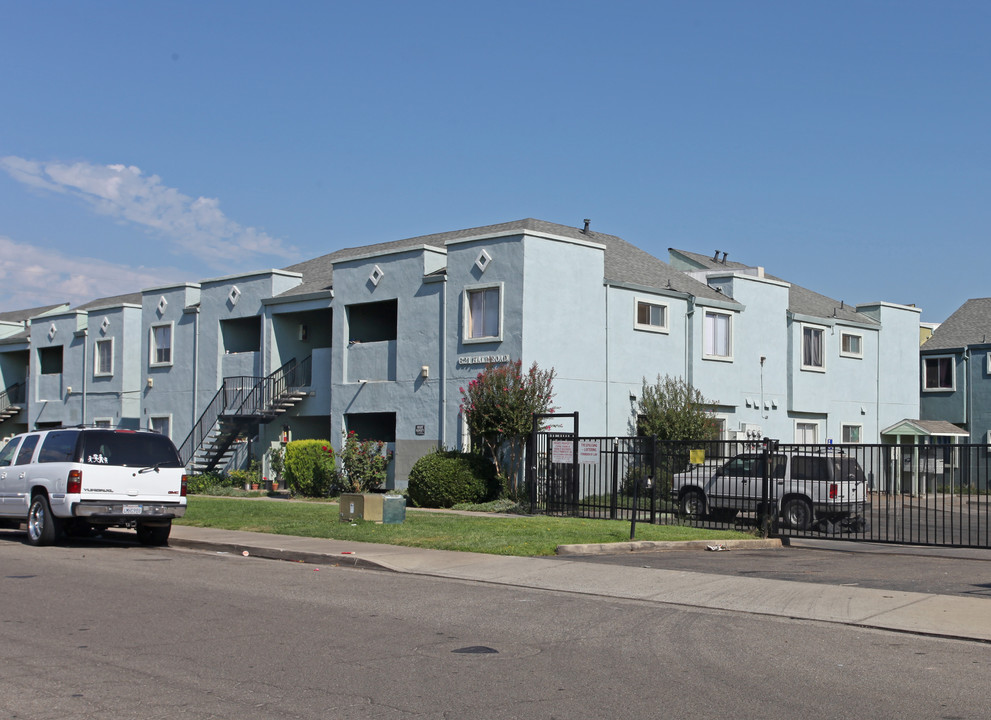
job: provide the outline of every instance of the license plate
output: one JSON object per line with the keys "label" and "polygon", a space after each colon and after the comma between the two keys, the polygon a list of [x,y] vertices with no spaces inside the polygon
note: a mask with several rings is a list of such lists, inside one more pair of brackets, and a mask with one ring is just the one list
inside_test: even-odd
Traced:
{"label": "license plate", "polygon": [[142,512],[142,505],[132,505],[123,505],[122,509],[122,513],[126,515],[140,515]]}

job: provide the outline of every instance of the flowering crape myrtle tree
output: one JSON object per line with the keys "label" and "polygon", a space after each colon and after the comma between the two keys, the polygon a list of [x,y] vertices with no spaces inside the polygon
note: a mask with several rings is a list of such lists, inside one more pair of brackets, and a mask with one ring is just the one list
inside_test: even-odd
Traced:
{"label": "flowering crape myrtle tree", "polygon": [[459,388],[462,394],[462,408],[472,442],[478,444],[495,465],[498,474],[504,479],[509,496],[518,497],[525,439],[531,431],[534,413],[552,413],[554,369],[540,370],[535,361],[524,375],[521,361],[501,365],[490,365],[465,387]]}

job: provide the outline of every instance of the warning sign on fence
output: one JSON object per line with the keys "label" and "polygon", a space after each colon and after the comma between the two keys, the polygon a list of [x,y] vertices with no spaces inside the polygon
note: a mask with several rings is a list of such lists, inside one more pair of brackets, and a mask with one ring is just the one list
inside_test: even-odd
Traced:
{"label": "warning sign on fence", "polygon": [[[553,440],[551,451],[553,463],[572,464],[574,457],[574,442],[569,440]],[[600,457],[598,440],[578,440],[578,462],[582,464],[598,464]]]}

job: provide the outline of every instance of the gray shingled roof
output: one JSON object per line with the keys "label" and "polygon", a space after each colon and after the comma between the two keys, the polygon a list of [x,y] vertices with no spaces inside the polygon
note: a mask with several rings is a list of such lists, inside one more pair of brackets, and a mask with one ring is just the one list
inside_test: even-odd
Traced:
{"label": "gray shingled roof", "polygon": [[59,304],[39,307],[5,312],[0,313],[0,322],[24,322],[33,317],[64,307],[64,303]]}
{"label": "gray shingled roof", "polygon": [[[856,311],[853,307],[834,299],[765,272],[766,279],[789,283],[789,310],[794,313],[814,317],[844,320],[866,324],[879,324],[874,319]],[[700,270],[742,270],[754,267],[733,261],[718,261],[709,256],[669,247],[669,251],[677,253],[698,264]]]}
{"label": "gray shingled roof", "polygon": [[132,293],[96,299],[75,307],[74,310],[81,311],[86,311],[91,309],[117,307],[126,304],[142,305],[142,292]]}
{"label": "gray shingled roof", "polygon": [[971,345],[991,342],[991,298],[977,298],[968,300],[934,331],[933,335],[922,345],[922,350],[926,351],[962,348]]}
{"label": "gray shingled roof", "polygon": [[705,298],[729,301],[724,295],[672,268],[666,263],[616,236],[581,229],[529,218],[511,222],[415,237],[391,242],[342,249],[329,254],[284,268],[286,271],[302,273],[303,283],[279,296],[288,297],[329,290],[332,286],[334,263],[371,253],[428,245],[443,248],[447,242],[482,235],[506,234],[511,235],[527,231],[544,233],[605,245],[605,280],[686,293]]}

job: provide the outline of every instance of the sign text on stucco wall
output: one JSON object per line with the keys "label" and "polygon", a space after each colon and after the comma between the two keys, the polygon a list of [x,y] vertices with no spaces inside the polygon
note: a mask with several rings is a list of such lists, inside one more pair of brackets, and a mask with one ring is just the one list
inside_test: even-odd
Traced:
{"label": "sign text on stucco wall", "polygon": [[457,360],[457,366],[483,365],[502,363],[506,363],[510,362],[510,358],[508,354],[503,355],[481,355],[459,356]]}

